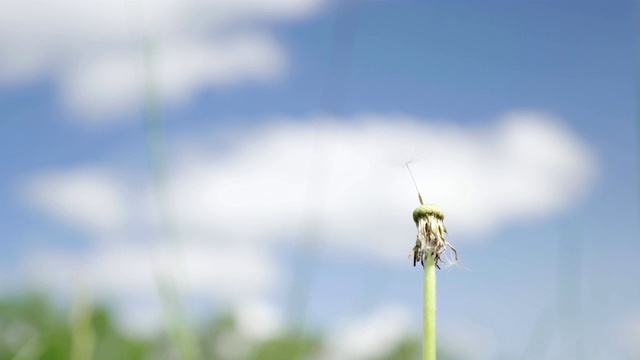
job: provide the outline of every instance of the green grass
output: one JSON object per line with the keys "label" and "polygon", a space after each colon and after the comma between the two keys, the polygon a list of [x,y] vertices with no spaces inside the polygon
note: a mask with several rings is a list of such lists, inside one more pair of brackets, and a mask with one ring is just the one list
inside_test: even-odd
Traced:
{"label": "green grass", "polygon": [[[175,349],[175,345],[167,333],[162,331],[148,338],[134,337],[116,325],[114,314],[106,306],[98,304],[89,305],[88,299],[80,300],[70,307],[54,303],[44,296],[32,293],[8,298],[0,298],[0,359],[32,360],[65,360],[69,359],[104,360],[120,359],[129,360],[166,359],[182,359],[183,354]],[[297,360],[310,359],[319,356],[326,345],[325,338],[320,334],[306,335],[284,334],[277,337],[254,343],[248,340],[235,346],[248,350],[238,360]],[[200,357],[209,360],[226,360],[217,345],[227,342],[228,335],[239,331],[232,316],[222,314],[202,323],[200,327],[191,326]],[[420,356],[420,341],[416,338],[407,338],[388,354],[382,354],[374,360],[417,360]]]}

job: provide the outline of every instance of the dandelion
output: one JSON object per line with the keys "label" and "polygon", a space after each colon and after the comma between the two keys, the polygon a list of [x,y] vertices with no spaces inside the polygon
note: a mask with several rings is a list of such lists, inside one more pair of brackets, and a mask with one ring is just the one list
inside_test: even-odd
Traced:
{"label": "dandelion", "polygon": [[413,211],[413,219],[418,229],[418,233],[416,243],[408,258],[413,258],[414,267],[418,261],[424,266],[424,261],[431,256],[435,261],[435,266],[440,269],[439,262],[445,262],[443,254],[448,246],[455,255],[457,261],[457,251],[445,238],[447,231],[444,222],[445,215],[442,209],[434,204],[422,204]]}
{"label": "dandelion", "polygon": [[409,255],[413,260],[414,268],[417,262],[421,263],[424,269],[424,283],[423,316],[424,325],[423,338],[423,360],[436,360],[436,268],[440,268],[438,262],[445,262],[443,256],[447,247],[455,254],[455,260],[457,260],[457,250],[444,238],[447,232],[444,222],[445,215],[443,210],[435,204],[424,204],[408,164],[405,164],[408,169],[417,191],[420,204],[413,212],[413,219],[417,227],[418,232],[415,245]]}

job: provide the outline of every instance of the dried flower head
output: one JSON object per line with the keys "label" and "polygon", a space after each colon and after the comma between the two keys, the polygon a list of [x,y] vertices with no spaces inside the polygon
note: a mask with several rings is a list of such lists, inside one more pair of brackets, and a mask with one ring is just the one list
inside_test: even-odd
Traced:
{"label": "dried flower head", "polygon": [[457,251],[445,238],[446,228],[444,224],[445,215],[442,209],[434,204],[421,205],[413,211],[413,218],[418,230],[418,233],[415,245],[409,256],[410,260],[413,256],[414,267],[418,261],[424,266],[424,260],[431,256],[435,261],[435,265],[439,268],[438,262],[446,262],[441,258],[447,246],[453,251],[457,261]]}

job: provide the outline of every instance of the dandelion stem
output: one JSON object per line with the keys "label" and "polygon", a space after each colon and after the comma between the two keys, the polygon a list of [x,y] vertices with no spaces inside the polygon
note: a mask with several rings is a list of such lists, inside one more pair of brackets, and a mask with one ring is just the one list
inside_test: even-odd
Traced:
{"label": "dandelion stem", "polygon": [[430,255],[425,259],[424,268],[424,320],[423,343],[423,360],[436,360],[436,265],[434,257]]}

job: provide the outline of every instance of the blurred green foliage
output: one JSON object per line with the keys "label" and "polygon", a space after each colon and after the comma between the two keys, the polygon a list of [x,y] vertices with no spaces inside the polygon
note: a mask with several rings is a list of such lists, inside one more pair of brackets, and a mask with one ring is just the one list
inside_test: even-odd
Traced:
{"label": "blurred green foliage", "polygon": [[[76,309],[58,305],[43,295],[37,294],[29,294],[0,299],[0,359],[27,360],[89,359],[96,360],[130,359],[135,360],[170,360],[179,358],[167,332],[148,338],[135,337],[124,332],[116,325],[113,315],[106,306],[99,305],[90,307],[83,313]],[[199,347],[198,352],[203,359],[218,360],[296,360],[321,358],[324,343],[319,336],[305,335],[285,335],[256,343],[251,342],[238,334],[233,317],[226,315],[212,319],[199,328],[195,329]],[[416,360],[420,358],[422,345],[417,339],[405,339],[390,353],[373,360]],[[78,349],[90,349],[88,357],[86,351],[78,353]],[[452,359],[442,353],[442,359]]]}
{"label": "blurred green foliage", "polygon": [[[73,320],[68,310],[61,307],[56,306],[44,296],[36,294],[31,294],[5,299],[0,302],[0,359],[39,359],[46,360],[67,359],[71,357],[73,341]],[[90,322],[96,341],[93,350],[93,359],[147,359],[150,352],[154,347],[152,342],[139,339],[133,339],[124,335],[114,324],[112,315],[105,307],[99,306],[91,309]]]}

